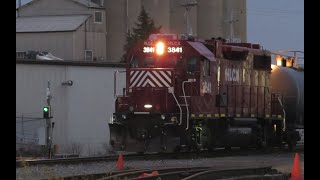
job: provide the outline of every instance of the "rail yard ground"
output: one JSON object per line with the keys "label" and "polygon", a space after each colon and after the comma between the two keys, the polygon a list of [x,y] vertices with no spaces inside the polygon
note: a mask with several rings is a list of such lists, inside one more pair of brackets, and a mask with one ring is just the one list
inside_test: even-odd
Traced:
{"label": "rail yard ground", "polygon": [[[148,156],[141,156],[140,159],[126,159],[126,155],[124,155],[124,169],[141,169],[178,167],[211,167],[215,169],[222,169],[254,167],[269,166],[283,173],[290,174],[293,166],[295,152],[274,152],[269,154],[247,155],[236,156],[214,157],[189,158],[173,159],[168,158],[158,159],[147,159]],[[45,164],[29,166],[19,167],[16,168],[16,179],[46,179],[73,176],[87,174],[108,173],[116,170],[117,162],[116,160],[107,160],[105,161],[93,162],[74,164],[55,164],[49,165]],[[298,151],[300,165],[302,177],[304,177],[304,151]]]}

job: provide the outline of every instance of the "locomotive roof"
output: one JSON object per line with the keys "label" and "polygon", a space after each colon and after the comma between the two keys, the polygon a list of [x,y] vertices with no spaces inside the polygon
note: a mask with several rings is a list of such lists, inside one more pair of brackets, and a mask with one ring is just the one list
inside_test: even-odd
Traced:
{"label": "locomotive roof", "polygon": [[200,54],[205,57],[209,60],[212,61],[216,61],[214,54],[206,47],[205,46],[203,43],[199,42],[197,42],[187,41],[187,43],[191,45],[193,48],[194,49]]}

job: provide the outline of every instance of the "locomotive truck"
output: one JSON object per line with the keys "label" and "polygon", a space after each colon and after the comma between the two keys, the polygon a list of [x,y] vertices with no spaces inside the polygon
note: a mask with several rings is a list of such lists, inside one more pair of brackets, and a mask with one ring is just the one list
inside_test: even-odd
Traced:
{"label": "locomotive truck", "polygon": [[[126,63],[126,85],[121,95],[116,96],[115,103],[115,110],[112,120],[109,124],[110,134],[110,145],[117,151],[140,152],[169,152],[185,150],[190,151],[197,151],[203,149],[211,150],[220,147],[228,149],[232,147],[250,148],[283,147],[287,144],[292,149],[301,138],[296,130],[296,120],[303,124],[303,96],[293,100],[292,96],[303,93],[303,77],[299,79],[302,83],[298,93],[295,89],[295,79],[288,80],[286,75],[281,81],[276,77],[272,78],[271,57],[271,52],[263,49],[259,44],[243,43],[228,43],[222,38],[205,40],[173,34],[153,34],[145,41],[140,41],[127,52]],[[276,80],[273,85],[279,87],[283,86],[282,81],[289,83],[291,87],[281,88],[271,87],[272,79]],[[290,68],[291,75],[298,70],[291,67],[279,67],[278,71],[285,71],[280,68]],[[292,103],[299,104],[300,109],[296,111],[296,107]]]}

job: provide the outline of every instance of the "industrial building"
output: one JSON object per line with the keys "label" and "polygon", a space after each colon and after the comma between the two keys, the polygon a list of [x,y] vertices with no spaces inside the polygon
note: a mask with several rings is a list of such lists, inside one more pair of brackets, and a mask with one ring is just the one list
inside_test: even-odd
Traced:
{"label": "industrial building", "polygon": [[16,19],[16,51],[21,52],[30,51],[49,52],[56,56],[65,60],[80,61],[106,61],[106,46],[104,8],[94,3],[87,3],[86,0],[36,0],[19,7],[19,15]]}

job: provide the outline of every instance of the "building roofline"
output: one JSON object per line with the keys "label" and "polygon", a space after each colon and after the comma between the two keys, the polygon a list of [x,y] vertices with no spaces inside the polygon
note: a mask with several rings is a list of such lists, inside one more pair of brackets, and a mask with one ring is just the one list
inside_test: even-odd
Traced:
{"label": "building roofline", "polygon": [[17,17],[21,19],[24,18],[31,18],[40,17],[38,18],[47,17],[54,17],[59,16],[63,17],[64,16],[64,17],[69,16],[67,17],[74,16],[87,16],[83,22],[78,26],[75,29],[71,30],[66,30],[50,31],[21,31],[17,32],[16,30],[16,33],[51,33],[68,32],[74,32],[78,30],[83,24],[87,22],[90,17],[92,17],[92,15],[90,14],[76,14],[72,15],[57,15],[40,16],[29,16]]}
{"label": "building roofline", "polygon": [[99,5],[92,2],[89,2],[96,5],[97,5],[97,7],[91,6],[88,4],[84,4],[76,0],[72,0],[73,2],[84,6],[89,8],[96,9],[103,9],[105,8],[101,6],[101,8]]}
{"label": "building roofline", "polygon": [[61,65],[78,66],[97,67],[120,67],[124,68],[125,67],[125,63],[107,62],[95,62],[77,61],[69,61],[63,60],[65,61],[57,60],[52,60],[48,61],[44,60],[36,60],[20,59],[16,59],[16,64],[29,64],[48,65]]}
{"label": "building roofline", "polygon": [[77,29],[73,30],[58,31],[31,31],[17,32],[15,33],[58,33],[69,32],[73,32],[77,31],[78,27]]}
{"label": "building roofline", "polygon": [[38,0],[33,0],[29,2],[25,4],[24,4],[21,6],[16,8],[16,10],[19,10],[20,9],[31,5],[37,1],[40,1]]}
{"label": "building roofline", "polygon": [[[89,8],[96,9],[104,9],[104,8],[103,6],[99,7],[95,7],[86,5],[81,3],[74,0],[70,0],[76,4]],[[22,8],[24,8],[33,4],[34,3],[38,2],[36,1],[42,1],[40,0],[33,0],[27,3],[22,5],[23,6],[17,7],[16,6],[16,11]]]}

